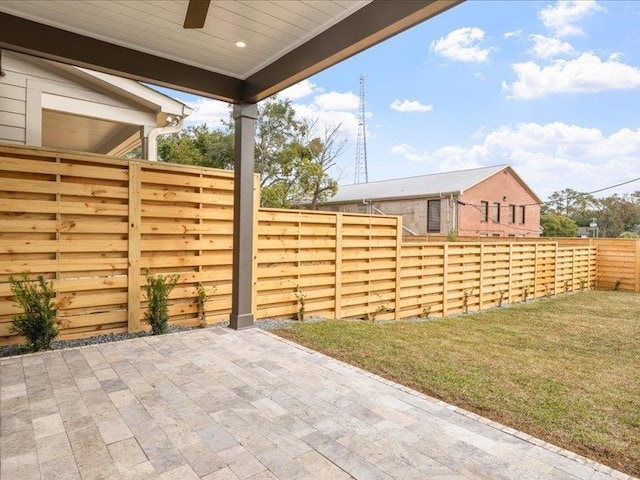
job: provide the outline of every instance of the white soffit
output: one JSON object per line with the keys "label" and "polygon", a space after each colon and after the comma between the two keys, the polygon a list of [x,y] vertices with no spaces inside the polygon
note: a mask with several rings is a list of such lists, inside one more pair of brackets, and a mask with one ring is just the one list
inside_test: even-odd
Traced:
{"label": "white soffit", "polygon": [[[188,0],[0,0],[0,11],[69,31],[243,80],[334,25],[368,4],[371,0],[212,0],[204,29],[186,29],[182,27],[188,4]],[[246,42],[246,48],[235,47],[238,41]]]}

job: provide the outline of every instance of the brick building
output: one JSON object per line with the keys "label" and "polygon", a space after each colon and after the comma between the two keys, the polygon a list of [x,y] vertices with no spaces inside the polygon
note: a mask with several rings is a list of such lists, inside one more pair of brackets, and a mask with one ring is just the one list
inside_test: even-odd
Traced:
{"label": "brick building", "polygon": [[509,165],[502,165],[359,184],[340,186],[336,195],[319,206],[321,210],[391,215],[402,215],[405,233],[443,235],[453,232],[460,236],[513,236],[540,237],[540,199],[515,172]]}

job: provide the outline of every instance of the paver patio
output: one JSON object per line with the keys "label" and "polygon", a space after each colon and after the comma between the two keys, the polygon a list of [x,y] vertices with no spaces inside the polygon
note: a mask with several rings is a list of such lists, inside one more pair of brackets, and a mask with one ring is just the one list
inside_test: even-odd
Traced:
{"label": "paver patio", "polygon": [[332,478],[401,479],[621,479],[632,478],[579,456],[299,346],[258,329],[235,331],[217,328],[16,357],[0,360],[0,476],[4,479],[208,479],[328,479]]}

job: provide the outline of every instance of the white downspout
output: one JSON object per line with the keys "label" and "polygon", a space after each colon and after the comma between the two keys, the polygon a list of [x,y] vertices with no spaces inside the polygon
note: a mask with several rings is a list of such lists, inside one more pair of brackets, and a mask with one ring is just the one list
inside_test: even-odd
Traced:
{"label": "white downspout", "polygon": [[160,127],[152,129],[148,134],[147,141],[147,160],[157,161],[157,137],[161,135],[165,135],[170,134],[177,133],[181,131],[183,127],[183,120],[181,119],[174,125],[169,125],[164,127]]}

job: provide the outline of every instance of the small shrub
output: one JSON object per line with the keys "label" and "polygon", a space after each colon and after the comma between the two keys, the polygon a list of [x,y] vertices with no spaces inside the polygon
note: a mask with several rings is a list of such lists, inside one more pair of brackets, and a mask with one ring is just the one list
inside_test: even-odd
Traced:
{"label": "small shrub", "polygon": [[579,279],[580,289],[582,291],[584,291],[586,289],[587,283],[587,278],[583,277]]}
{"label": "small shrub", "polygon": [[549,285],[545,284],[544,287],[544,296],[546,297],[550,297],[551,295],[551,288],[550,290]]}
{"label": "small shrub", "polygon": [[24,350],[32,352],[50,348],[51,341],[59,334],[59,328],[57,317],[57,310],[58,306],[53,300],[55,293],[52,282],[46,282],[43,275],[39,275],[35,281],[30,279],[26,272],[22,274],[22,279],[9,278],[11,290],[18,306],[22,308],[23,313],[15,316],[11,322],[9,329],[11,333],[17,334],[25,337],[27,343],[22,346]]}
{"label": "small shrub", "polygon": [[147,268],[145,275],[147,282],[145,289],[148,302],[147,312],[145,312],[144,321],[150,325],[154,336],[167,333],[169,317],[168,312],[168,299],[169,295],[176,285],[179,279],[179,275],[175,274],[166,276],[160,275],[153,277]]}
{"label": "small shrub", "polygon": [[447,234],[447,242],[457,242],[458,238],[457,233],[455,229],[451,229]]}
{"label": "small shrub", "polygon": [[366,319],[372,321],[370,322],[375,322],[377,317],[379,314],[391,311],[391,309],[387,307],[383,304],[382,304],[377,307],[375,311],[366,314]]}
{"label": "small shrub", "polygon": [[621,284],[621,280],[619,278],[615,283],[613,289],[613,291],[620,291]]}
{"label": "small shrub", "polygon": [[592,286],[593,290],[598,290],[599,282],[599,277],[597,276],[595,276]]}
{"label": "small shrub", "polygon": [[497,306],[499,309],[502,305],[506,291],[505,290],[499,289],[498,292],[499,292],[499,296],[497,302]]}
{"label": "small shrub", "polygon": [[430,305],[426,306],[423,306],[421,317],[423,319],[428,319],[430,315],[432,306]]}
{"label": "small shrub", "polygon": [[468,303],[469,297],[473,295],[473,290],[468,290],[470,291],[464,291],[463,294],[463,304],[464,314],[468,314]]}
{"label": "small shrub", "polygon": [[564,289],[565,293],[568,293],[570,288],[570,282],[569,280],[565,280],[564,283]]}
{"label": "small shrub", "polygon": [[302,293],[298,285],[296,288],[295,296],[298,301],[298,305],[297,320],[304,323],[305,317],[305,306],[306,294]]}
{"label": "small shrub", "polygon": [[524,287],[523,288],[523,302],[525,302],[526,303],[529,297],[534,291],[534,284],[532,283]]}
{"label": "small shrub", "polygon": [[[200,283],[197,284],[196,291],[197,295],[196,300],[198,317],[199,321],[199,326],[203,329],[206,325],[206,303],[210,297],[207,293],[206,288]],[[211,296],[218,289],[214,286],[210,288],[212,289]]]}

